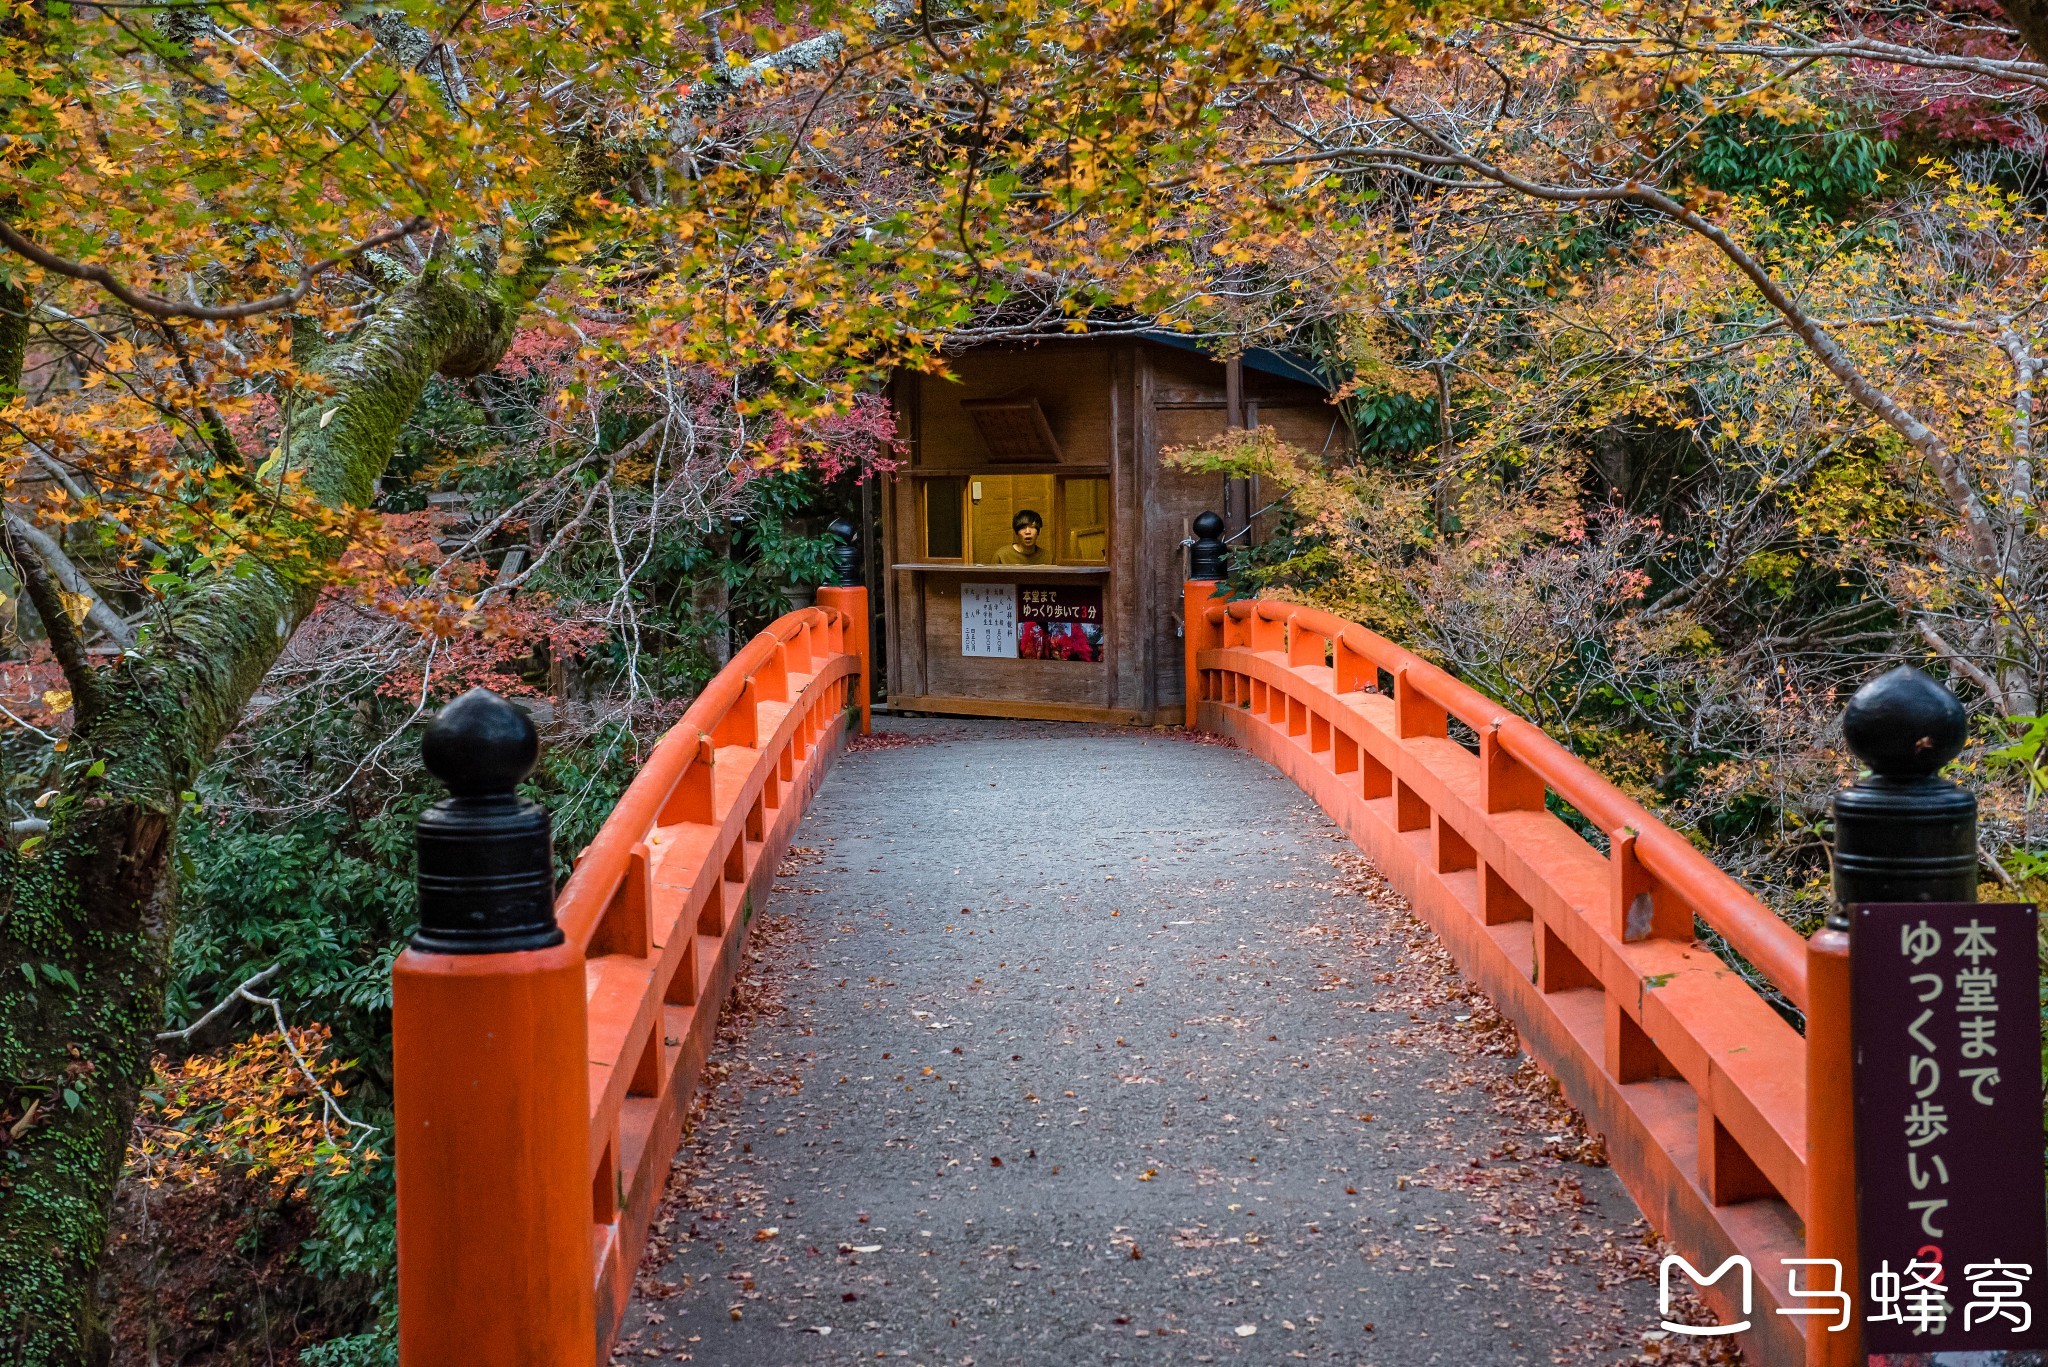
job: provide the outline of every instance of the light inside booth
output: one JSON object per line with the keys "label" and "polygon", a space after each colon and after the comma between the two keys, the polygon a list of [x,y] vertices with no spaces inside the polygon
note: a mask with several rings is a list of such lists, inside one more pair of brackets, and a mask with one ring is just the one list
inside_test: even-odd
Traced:
{"label": "light inside booth", "polygon": [[[1010,561],[1058,563],[1054,522],[1056,477],[1050,474],[984,475],[970,479],[971,541],[974,563],[992,564]],[[1027,556],[1014,549],[1020,537],[1013,523],[1024,514],[1036,514],[1039,530]]]}
{"label": "light inside booth", "polygon": [[[1110,491],[1107,477],[994,473],[922,479],[923,557],[929,561],[1026,567],[1036,564],[1097,565],[1107,564]],[[1017,522],[1027,513],[1036,514],[1038,533],[1027,548]]]}

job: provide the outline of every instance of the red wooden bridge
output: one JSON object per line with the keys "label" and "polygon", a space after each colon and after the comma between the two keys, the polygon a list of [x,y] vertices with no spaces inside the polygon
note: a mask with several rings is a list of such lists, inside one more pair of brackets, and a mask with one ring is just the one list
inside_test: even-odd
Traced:
{"label": "red wooden bridge", "polygon": [[[1650,1222],[1691,1265],[1709,1272],[1736,1254],[1773,1270],[1786,1258],[1835,1259],[1856,1285],[1845,937],[1827,930],[1805,941],[1690,845],[1542,732],[1394,643],[1332,615],[1277,601],[1226,601],[1207,580],[1186,585],[1187,726],[1225,736],[1278,769],[1314,799],[1415,907],[1605,1141],[1615,1171]],[[557,899],[562,944],[510,953],[403,955],[395,969],[401,1360],[409,1367],[461,1364],[583,1364],[607,1361],[748,928],[806,805],[852,732],[868,730],[865,590],[828,587],[742,649],[657,747]],[[1784,1283],[1760,1275],[1756,1303],[1715,1307],[1754,1326],[1742,1340],[1753,1361],[1786,1365],[1860,1362],[1855,1332],[1827,1333],[1780,1301]],[[1802,1037],[1746,979],[1696,939],[1696,921],[1712,929],[1811,1024]],[[1597,845],[1550,810],[1554,796],[1605,838]]]}

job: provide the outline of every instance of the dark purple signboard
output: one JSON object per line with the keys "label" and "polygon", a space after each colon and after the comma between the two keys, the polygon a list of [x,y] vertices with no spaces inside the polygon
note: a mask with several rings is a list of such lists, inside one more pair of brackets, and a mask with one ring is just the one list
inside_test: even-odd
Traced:
{"label": "dark purple signboard", "polygon": [[1917,1354],[2048,1347],[2048,1214],[2045,1210],[2036,908],[2027,904],[1914,904],[1859,905],[1853,912],[1851,965],[1856,1136],[1864,1349],[1869,1354]]}

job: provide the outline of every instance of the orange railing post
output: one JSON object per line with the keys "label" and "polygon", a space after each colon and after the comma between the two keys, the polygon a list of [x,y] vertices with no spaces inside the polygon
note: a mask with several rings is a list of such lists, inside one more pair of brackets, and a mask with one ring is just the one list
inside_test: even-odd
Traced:
{"label": "orange railing post", "polygon": [[[1904,665],[1864,685],[1851,699],[1842,717],[1843,740],[1869,776],[1837,792],[1832,799],[1834,912],[1807,943],[1807,1254],[1841,1264],[1843,1289],[1861,1303],[1854,1071],[1850,914],[1856,906],[1877,903],[1968,904],[1978,900],[1977,798],[1939,774],[1962,751],[1968,735],[1968,713],[1954,695],[1920,670]],[[1806,1367],[1847,1367],[1865,1362],[1860,1335],[1854,1322],[1845,1332],[1808,1331]]]}
{"label": "orange railing post", "polygon": [[1216,589],[1215,581],[1190,579],[1184,582],[1183,620],[1185,672],[1185,726],[1196,727],[1203,693],[1201,674],[1197,661],[1200,652],[1220,644],[1221,628],[1208,620],[1208,608]]}
{"label": "orange railing post", "polygon": [[427,764],[456,794],[422,816],[419,838],[421,930],[393,968],[393,1039],[398,1193],[397,1268],[402,1367],[590,1361],[596,1342],[589,1166],[584,954],[556,927],[547,813],[512,791],[537,756],[537,737],[525,713],[481,689],[444,708],[426,734]]}
{"label": "orange railing post", "polygon": [[596,1340],[588,1144],[588,1063],[584,1055],[585,974],[582,953],[565,944],[544,950],[466,958],[404,953],[393,968],[393,1056],[398,1162],[397,1270],[401,1367],[442,1367],[459,1363],[569,1363],[590,1361]]}
{"label": "orange railing post", "polygon": [[1224,525],[1220,515],[1207,510],[1194,519],[1192,527],[1196,537],[1189,547],[1188,576],[1184,583],[1183,608],[1183,632],[1185,667],[1185,726],[1196,728],[1203,690],[1198,660],[1200,652],[1223,644],[1223,627],[1209,622],[1209,608],[1224,574],[1225,545],[1219,537]]}
{"label": "orange railing post", "polygon": [[860,555],[854,528],[843,519],[834,522],[829,529],[840,543],[834,553],[839,580],[838,584],[819,587],[816,600],[819,606],[834,609],[844,614],[844,648],[858,659],[860,669],[855,683],[859,712],[859,733],[864,736],[871,733],[871,707],[874,690],[868,593],[860,575]]}
{"label": "orange railing post", "polygon": [[[1806,1041],[1807,1257],[1835,1260],[1842,1268],[1841,1288],[1860,1302],[1853,1109],[1853,1049],[1850,1022],[1850,936],[1831,923],[1809,938],[1806,948],[1808,1000]],[[1860,1327],[1853,1317],[1848,1330],[1830,1333],[1825,1320],[1808,1321],[1806,1367],[1862,1367]]]}
{"label": "orange railing post", "polygon": [[845,615],[844,628],[846,650],[859,661],[858,677],[850,681],[854,689],[859,715],[859,734],[871,734],[872,675],[871,670],[871,627],[868,608],[868,590],[862,585],[847,586],[823,586],[818,590],[817,599],[819,606],[833,609]]}

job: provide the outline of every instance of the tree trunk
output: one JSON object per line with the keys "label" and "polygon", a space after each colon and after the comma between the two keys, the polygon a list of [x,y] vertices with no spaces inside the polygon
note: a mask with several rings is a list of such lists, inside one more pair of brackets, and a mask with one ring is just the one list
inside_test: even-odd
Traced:
{"label": "tree trunk", "polygon": [[714,569],[692,586],[692,611],[697,620],[705,623],[705,647],[715,668],[721,668],[731,658],[730,591],[722,568],[729,555],[729,539],[723,532],[713,532],[706,537],[706,546],[712,553]]}
{"label": "tree trunk", "polygon": [[[69,737],[46,838],[34,847],[0,849],[0,1275],[0,1359],[20,1367],[78,1367],[105,1363],[110,1347],[94,1284],[139,1093],[150,1072],[153,1035],[161,1029],[168,951],[175,928],[174,838],[181,798],[237,719],[290,636],[318,602],[318,584],[268,568],[210,580],[168,605],[167,619],[144,652],[74,683],[79,721]],[[279,453],[329,505],[366,505],[408,418],[435,372],[461,378],[490,370],[502,356],[519,317],[554,269],[547,251],[535,250],[530,269],[477,288],[433,270],[394,292],[356,333],[326,351],[315,366],[334,393],[291,407]],[[561,227],[561,212],[537,215],[536,241]]]}
{"label": "tree trunk", "polygon": [[0,1004],[0,1178],[0,1340],[7,1361],[25,1364],[105,1363],[111,1346],[91,1294],[106,1230],[108,1201],[123,1161],[139,1092],[150,1071],[151,1037],[160,1025],[174,886],[167,857],[175,818],[162,804],[89,798],[98,808],[64,813],[61,834],[53,820],[53,843],[31,860],[9,852],[5,872],[5,931],[0,940],[12,981]]}
{"label": "tree trunk", "polygon": [[[20,288],[5,280],[0,280],[0,407],[4,407],[19,391],[25,365],[27,344],[30,330],[28,317],[29,299]],[[0,204],[0,212],[4,212],[6,206]]]}
{"label": "tree trunk", "polygon": [[1455,483],[1457,456],[1448,361],[1440,360],[1430,366],[1436,381],[1439,406],[1439,443],[1437,451],[1437,471],[1434,494],[1436,525],[1441,534],[1452,530],[1459,509]]}
{"label": "tree trunk", "polygon": [[2038,61],[2048,62],[2048,5],[2035,0],[2000,0],[2001,7]]}

